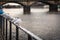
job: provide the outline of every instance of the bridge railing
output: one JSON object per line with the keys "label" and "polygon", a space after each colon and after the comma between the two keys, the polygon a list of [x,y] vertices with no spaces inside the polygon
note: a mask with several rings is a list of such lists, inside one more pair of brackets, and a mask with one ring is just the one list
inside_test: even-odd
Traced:
{"label": "bridge railing", "polygon": [[[3,37],[3,40],[8,40],[8,37],[9,37],[9,40],[12,40],[12,28],[13,27],[12,24],[16,26],[16,40],[19,40],[19,30],[21,30],[24,32],[28,35],[28,39],[27,40],[42,40],[42,39],[32,33],[33,33],[24,28],[23,27],[19,26],[19,23],[18,23],[19,22],[19,19],[16,19],[6,14],[2,14],[1,16],[2,16],[3,20],[2,21],[3,22],[3,26],[2,26],[2,37]],[[9,36],[8,36],[8,22],[9,22]],[[6,29],[3,28],[6,27]],[[3,31],[6,30],[6,32]],[[4,34],[5,33],[5,34]],[[6,36],[5,35],[6,35]],[[5,37],[4,36],[5,36]]]}

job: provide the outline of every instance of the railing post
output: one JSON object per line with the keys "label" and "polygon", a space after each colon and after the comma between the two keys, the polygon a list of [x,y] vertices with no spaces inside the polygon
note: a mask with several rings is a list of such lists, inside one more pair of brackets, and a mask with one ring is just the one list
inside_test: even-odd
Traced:
{"label": "railing post", "polygon": [[19,29],[16,25],[16,40],[19,40]]}
{"label": "railing post", "polygon": [[8,27],[7,28],[8,24],[7,19],[6,20],[6,40],[7,40],[7,37]]}
{"label": "railing post", "polygon": [[3,40],[4,40],[5,35],[4,31],[5,33],[4,29],[5,31],[5,21],[3,20],[5,20],[2,16],[2,30]]}
{"label": "railing post", "polygon": [[10,24],[10,29],[9,40],[12,40],[12,24],[9,20]]}
{"label": "railing post", "polygon": [[32,40],[32,38],[28,33],[28,40]]}

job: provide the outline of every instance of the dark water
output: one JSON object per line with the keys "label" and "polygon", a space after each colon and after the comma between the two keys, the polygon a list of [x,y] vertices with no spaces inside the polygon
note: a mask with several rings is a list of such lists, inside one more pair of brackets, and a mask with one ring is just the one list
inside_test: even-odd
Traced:
{"label": "dark water", "polygon": [[[32,32],[45,40],[60,40],[60,12],[48,12],[49,10],[48,9],[34,8],[31,9],[31,13],[32,14],[28,15],[29,14],[23,15],[23,9],[21,8],[19,9],[4,9],[4,11],[14,17],[18,17],[22,19],[22,23],[20,23],[21,26]],[[22,38],[21,40],[24,40],[26,39],[23,39],[25,37],[23,36],[22,35],[25,35],[25,33],[21,32],[20,33],[21,36],[19,38]],[[15,31],[15,27],[13,27],[13,34],[16,34],[14,33]],[[25,38],[27,39],[27,34]],[[15,37],[15,36],[14,35],[14,37]],[[23,34],[22,34],[22,33],[23,33]]]}

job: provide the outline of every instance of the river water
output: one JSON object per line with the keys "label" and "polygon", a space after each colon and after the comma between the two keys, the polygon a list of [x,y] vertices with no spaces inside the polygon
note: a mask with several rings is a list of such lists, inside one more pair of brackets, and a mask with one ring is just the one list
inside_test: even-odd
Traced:
{"label": "river water", "polygon": [[[23,12],[23,8],[17,8],[5,9],[6,8],[3,9],[5,13],[7,13],[13,17],[17,17],[21,18],[22,22],[21,21],[20,25],[30,31],[35,34],[41,38],[45,40],[60,40],[60,12],[49,12],[49,9],[47,8],[31,8],[31,14],[28,14],[24,15]],[[20,36],[20,38],[19,36],[20,40],[27,40],[28,39],[24,39],[24,36]],[[14,28],[16,27],[13,27],[13,34],[15,34],[15,29]],[[28,36],[24,33],[22,34],[22,32],[20,32],[20,35],[24,35]],[[15,37],[15,36],[16,35],[12,36]],[[26,36],[25,38],[27,38]],[[21,38],[22,38],[23,39],[21,39]]]}

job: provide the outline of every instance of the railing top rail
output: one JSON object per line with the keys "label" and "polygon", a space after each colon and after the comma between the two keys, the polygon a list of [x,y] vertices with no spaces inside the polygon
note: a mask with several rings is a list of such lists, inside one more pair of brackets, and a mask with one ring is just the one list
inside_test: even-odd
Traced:
{"label": "railing top rail", "polygon": [[13,24],[19,27],[19,29],[20,29],[31,36],[32,37],[36,39],[37,40],[42,40],[42,39],[35,35],[31,32],[24,28],[15,24]]}
{"label": "railing top rail", "polygon": [[[3,17],[11,22],[20,29],[29,35],[33,38],[35,38],[37,40],[44,40],[40,38],[31,32],[24,28],[18,25],[18,19],[16,19],[7,14],[3,14],[0,16],[4,16]],[[17,24],[16,25],[16,23],[17,23]]]}

